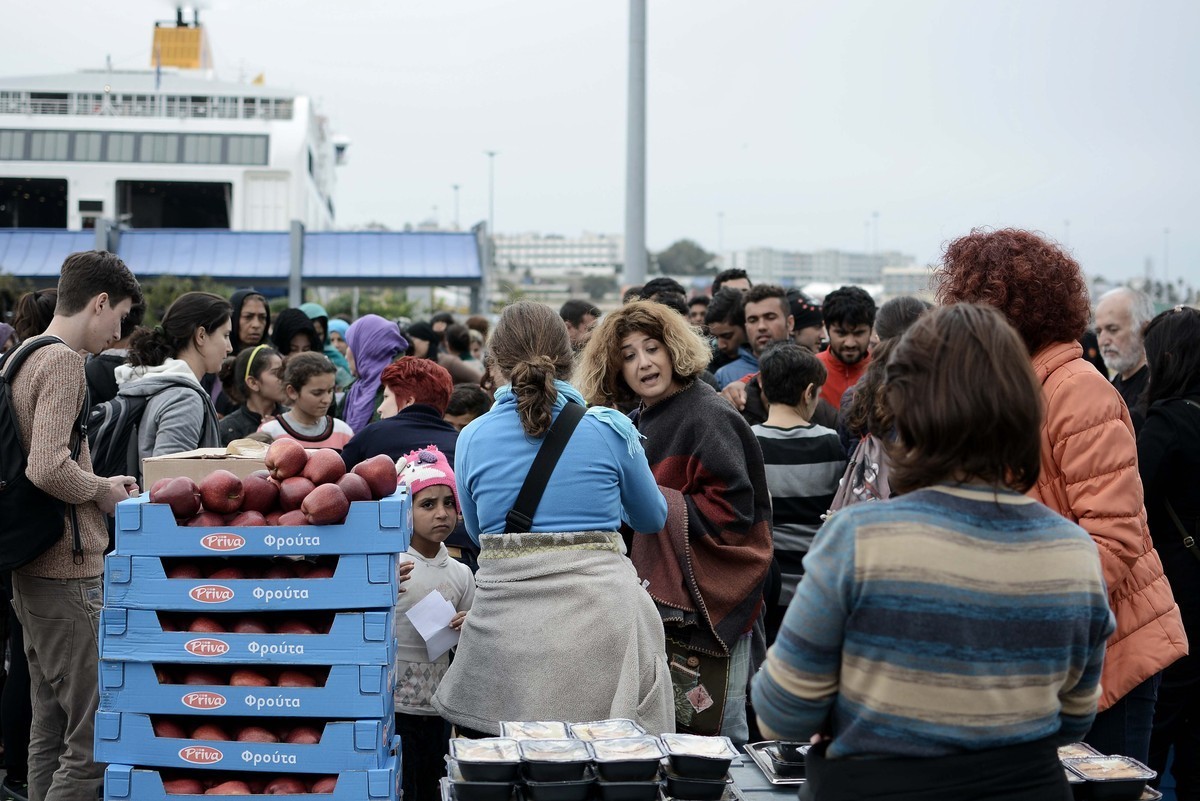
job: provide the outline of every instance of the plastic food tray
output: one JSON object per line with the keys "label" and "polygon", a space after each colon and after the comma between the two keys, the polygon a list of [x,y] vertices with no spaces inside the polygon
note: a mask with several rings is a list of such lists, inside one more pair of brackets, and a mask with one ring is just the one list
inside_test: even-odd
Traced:
{"label": "plastic food tray", "polygon": [[800,785],[805,782],[805,778],[790,778],[781,776],[776,773],[773,761],[769,750],[777,746],[777,741],[764,741],[745,745],[744,750],[754,763],[761,771],[770,784],[778,786]]}

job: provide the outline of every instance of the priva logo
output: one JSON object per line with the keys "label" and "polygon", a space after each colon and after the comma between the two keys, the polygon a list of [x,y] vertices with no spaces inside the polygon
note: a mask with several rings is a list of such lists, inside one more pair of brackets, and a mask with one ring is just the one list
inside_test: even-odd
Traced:
{"label": "priva logo", "polygon": [[222,752],[218,749],[206,746],[191,746],[183,748],[179,752],[179,757],[183,760],[190,763],[198,765],[210,765],[220,762],[223,758]]}
{"label": "priva logo", "polygon": [[208,550],[222,552],[227,552],[236,551],[244,547],[246,543],[245,539],[240,535],[232,533],[215,533],[202,537],[200,543],[202,547]]}
{"label": "priva logo", "polygon": [[194,600],[201,603],[212,604],[219,604],[227,602],[233,599],[235,594],[233,590],[223,585],[200,585],[192,588],[189,592],[189,596]]}
{"label": "priva logo", "polygon": [[187,693],[181,699],[183,704],[188,707],[199,710],[214,710],[223,707],[226,703],[226,698],[218,693],[204,691]]}
{"label": "priva logo", "polygon": [[229,650],[229,645],[224,641],[211,638],[199,638],[188,641],[184,646],[184,649],[191,654],[198,656],[224,656]]}

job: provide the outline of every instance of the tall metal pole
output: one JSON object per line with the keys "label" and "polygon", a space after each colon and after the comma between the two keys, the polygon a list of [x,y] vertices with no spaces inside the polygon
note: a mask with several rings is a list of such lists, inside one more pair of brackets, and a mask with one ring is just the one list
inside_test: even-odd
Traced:
{"label": "tall metal pole", "polygon": [[629,284],[641,284],[645,282],[647,269],[645,240],[646,168],[646,0],[630,0],[629,25],[626,200],[625,219],[625,281]]}
{"label": "tall metal pole", "polygon": [[459,203],[459,193],[460,185],[456,183],[452,185],[454,193],[454,228],[456,231],[460,230]]}
{"label": "tall metal pole", "polygon": [[494,228],[494,158],[498,152],[493,150],[483,151],[488,157],[488,233],[489,237],[494,237],[495,233]]}

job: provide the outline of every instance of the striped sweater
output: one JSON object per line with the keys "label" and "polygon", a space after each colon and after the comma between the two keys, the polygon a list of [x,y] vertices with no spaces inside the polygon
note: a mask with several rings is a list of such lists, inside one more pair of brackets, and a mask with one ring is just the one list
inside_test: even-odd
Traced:
{"label": "striped sweater", "polygon": [[806,740],[818,730],[832,735],[829,758],[885,756],[934,757],[1007,746],[1055,736],[1070,741],[1084,736],[1095,714],[1105,641],[1114,628],[1096,550],[1085,531],[1023,495],[976,488],[937,486],[884,502],[857,505],[837,513],[818,534],[805,562],[807,572],[786,615],[782,630],[753,686],[753,700],[763,731],[791,740]]}

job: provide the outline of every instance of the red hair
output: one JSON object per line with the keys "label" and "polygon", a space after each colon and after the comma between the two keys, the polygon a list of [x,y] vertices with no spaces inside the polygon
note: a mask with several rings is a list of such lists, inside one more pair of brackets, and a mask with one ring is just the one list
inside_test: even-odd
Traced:
{"label": "red hair", "polygon": [[1090,317],[1090,306],[1086,284],[1080,265],[1058,245],[1031,232],[1018,229],[987,230],[974,228],[970,234],[953,241],[946,247],[942,265],[937,271],[938,299],[941,304],[980,303],[997,308],[1019,332],[1031,356],[1049,344],[1078,340],[1085,333]]}
{"label": "red hair", "polygon": [[388,365],[383,371],[381,377],[382,384],[393,392],[399,402],[404,401],[411,396],[416,402],[434,406],[440,415],[445,414],[453,388],[453,382],[447,370],[432,360],[408,356],[404,356]]}

